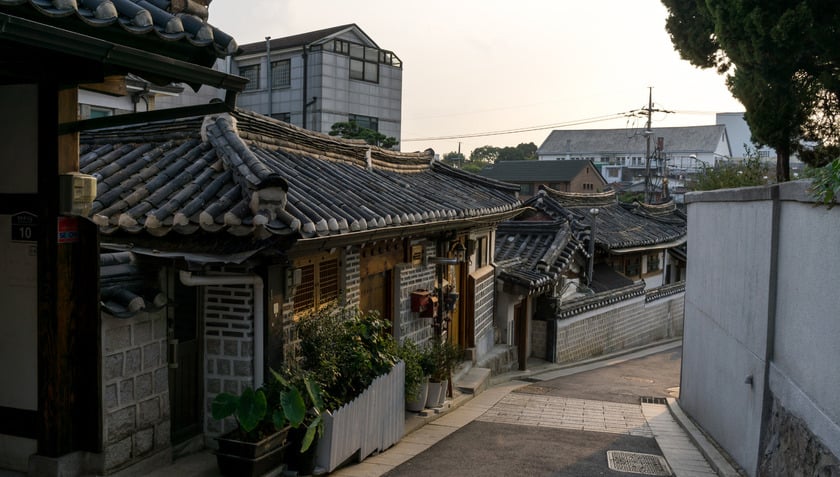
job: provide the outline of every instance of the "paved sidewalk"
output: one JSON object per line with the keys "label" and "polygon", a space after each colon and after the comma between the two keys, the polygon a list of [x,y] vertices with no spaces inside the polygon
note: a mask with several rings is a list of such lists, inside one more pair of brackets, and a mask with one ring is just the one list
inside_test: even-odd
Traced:
{"label": "paved sidewalk", "polygon": [[[446,405],[441,414],[425,418],[412,414],[406,422],[406,435],[394,446],[357,464],[349,465],[329,475],[342,477],[379,477],[428,449],[444,438],[474,421],[548,427],[654,438],[676,477],[738,476],[736,472],[684,415],[674,399],[668,399],[668,404],[631,404],[512,392],[537,381],[588,371],[672,348],[680,342],[662,344],[623,355],[558,369],[556,365],[543,366],[525,374],[510,373],[505,377],[496,377],[489,388],[477,395],[460,394]],[[213,454],[206,451],[176,461],[171,466],[152,473],[148,477],[175,475],[187,477],[207,477],[219,475]],[[528,379],[532,382],[518,381],[517,378]]]}

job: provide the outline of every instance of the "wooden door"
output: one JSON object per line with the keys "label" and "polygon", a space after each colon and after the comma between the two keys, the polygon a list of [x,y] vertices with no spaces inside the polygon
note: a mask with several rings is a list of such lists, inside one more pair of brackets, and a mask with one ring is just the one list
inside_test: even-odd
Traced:
{"label": "wooden door", "polygon": [[171,436],[173,444],[182,442],[202,432],[202,414],[201,389],[202,375],[200,339],[201,335],[199,320],[198,293],[199,288],[183,286],[179,281],[175,281],[174,290],[174,304],[171,308],[168,324],[168,357],[170,365],[169,378],[171,422]]}
{"label": "wooden door", "polygon": [[387,331],[393,334],[393,321],[391,289],[392,288],[391,273],[390,269],[380,273],[367,275],[360,280],[360,309],[364,312],[373,311],[377,311],[381,317],[391,323],[391,329]]}
{"label": "wooden door", "polygon": [[521,302],[514,306],[514,340],[517,347],[519,367],[519,370],[525,370],[527,365],[527,359],[528,355],[527,351],[527,322],[526,303],[523,301],[519,301]]}

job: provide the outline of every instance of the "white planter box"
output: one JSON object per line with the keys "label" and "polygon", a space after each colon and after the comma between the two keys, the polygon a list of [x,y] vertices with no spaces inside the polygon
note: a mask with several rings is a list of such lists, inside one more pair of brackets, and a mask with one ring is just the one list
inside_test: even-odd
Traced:
{"label": "white planter box", "polygon": [[404,379],[405,362],[399,361],[389,373],[376,378],[370,386],[354,400],[334,411],[324,413],[324,433],[318,441],[316,456],[316,466],[330,472],[353,456],[357,456],[359,461],[363,460],[374,452],[383,451],[399,441],[404,434],[405,414]]}

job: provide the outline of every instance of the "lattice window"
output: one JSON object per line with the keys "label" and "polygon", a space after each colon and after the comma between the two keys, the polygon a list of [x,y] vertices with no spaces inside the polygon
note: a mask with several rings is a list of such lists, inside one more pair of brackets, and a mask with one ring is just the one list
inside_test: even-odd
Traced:
{"label": "lattice window", "polygon": [[337,258],[326,257],[309,264],[299,266],[301,273],[301,284],[295,289],[294,304],[295,320],[304,314],[318,309],[336,301],[339,296],[339,262]]}

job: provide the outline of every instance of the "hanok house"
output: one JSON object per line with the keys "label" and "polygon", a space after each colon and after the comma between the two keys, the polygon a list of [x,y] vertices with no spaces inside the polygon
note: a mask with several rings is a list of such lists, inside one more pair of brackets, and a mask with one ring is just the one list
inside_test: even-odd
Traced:
{"label": "hanok house", "polygon": [[[208,415],[209,403],[219,391],[236,391],[262,383],[270,367],[278,368],[296,358],[295,321],[307,313],[337,302],[377,311],[391,322],[393,336],[422,343],[439,333],[467,348],[493,341],[494,270],[491,265],[496,224],[520,212],[515,186],[469,174],[433,160],[434,152],[401,153],[327,136],[243,110],[85,132],[81,138],[81,171],[96,178],[99,190],[89,215],[102,234],[103,250],[132,252],[135,266],[160,277],[156,287],[165,291],[167,307],[153,313],[145,312],[126,318],[104,313],[101,324],[102,369],[100,377],[103,447],[106,473],[160,454],[213,444],[212,437],[228,430]],[[461,297],[436,311],[429,294],[442,284]],[[153,432],[152,446],[138,447]],[[130,454],[120,452],[133,441]]]}
{"label": "hanok house", "polygon": [[565,161],[557,160],[545,161],[502,161],[486,167],[479,173],[483,176],[520,185],[520,199],[525,200],[535,195],[541,187],[549,187],[556,190],[579,193],[602,192],[607,186],[607,182],[591,160],[571,160]]}
{"label": "hanok house", "polygon": [[[116,427],[103,425],[101,369],[103,348],[98,290],[99,254],[97,228],[83,217],[95,192],[94,181],[79,175],[78,131],[93,124],[77,122],[79,85],[98,85],[102,91],[131,73],[157,84],[183,82],[194,88],[207,84],[229,91],[225,99],[233,105],[236,91],[242,90],[247,80],[212,70],[214,62],[237,51],[236,41],[208,23],[208,0],[189,0],[148,2],[0,0],[0,101],[4,112],[0,134],[0,262],[3,276],[0,285],[0,427],[0,467],[40,475],[68,475],[105,472],[116,467],[116,456],[139,452],[136,440],[125,439],[124,429],[137,427],[136,414]],[[201,106],[203,112],[224,109],[225,104]]]}
{"label": "hanok house", "polygon": [[[556,362],[573,361],[655,341],[681,335],[682,326],[685,267],[683,247],[686,239],[686,217],[672,202],[658,205],[619,203],[614,192],[575,194],[543,188],[537,195],[523,204],[526,212],[499,226],[496,254],[501,266],[497,322],[514,327],[513,342],[519,347],[526,346],[518,360],[533,356]],[[516,257],[541,257],[541,260],[516,260]],[[549,230],[557,230],[556,236],[551,238]]]}

